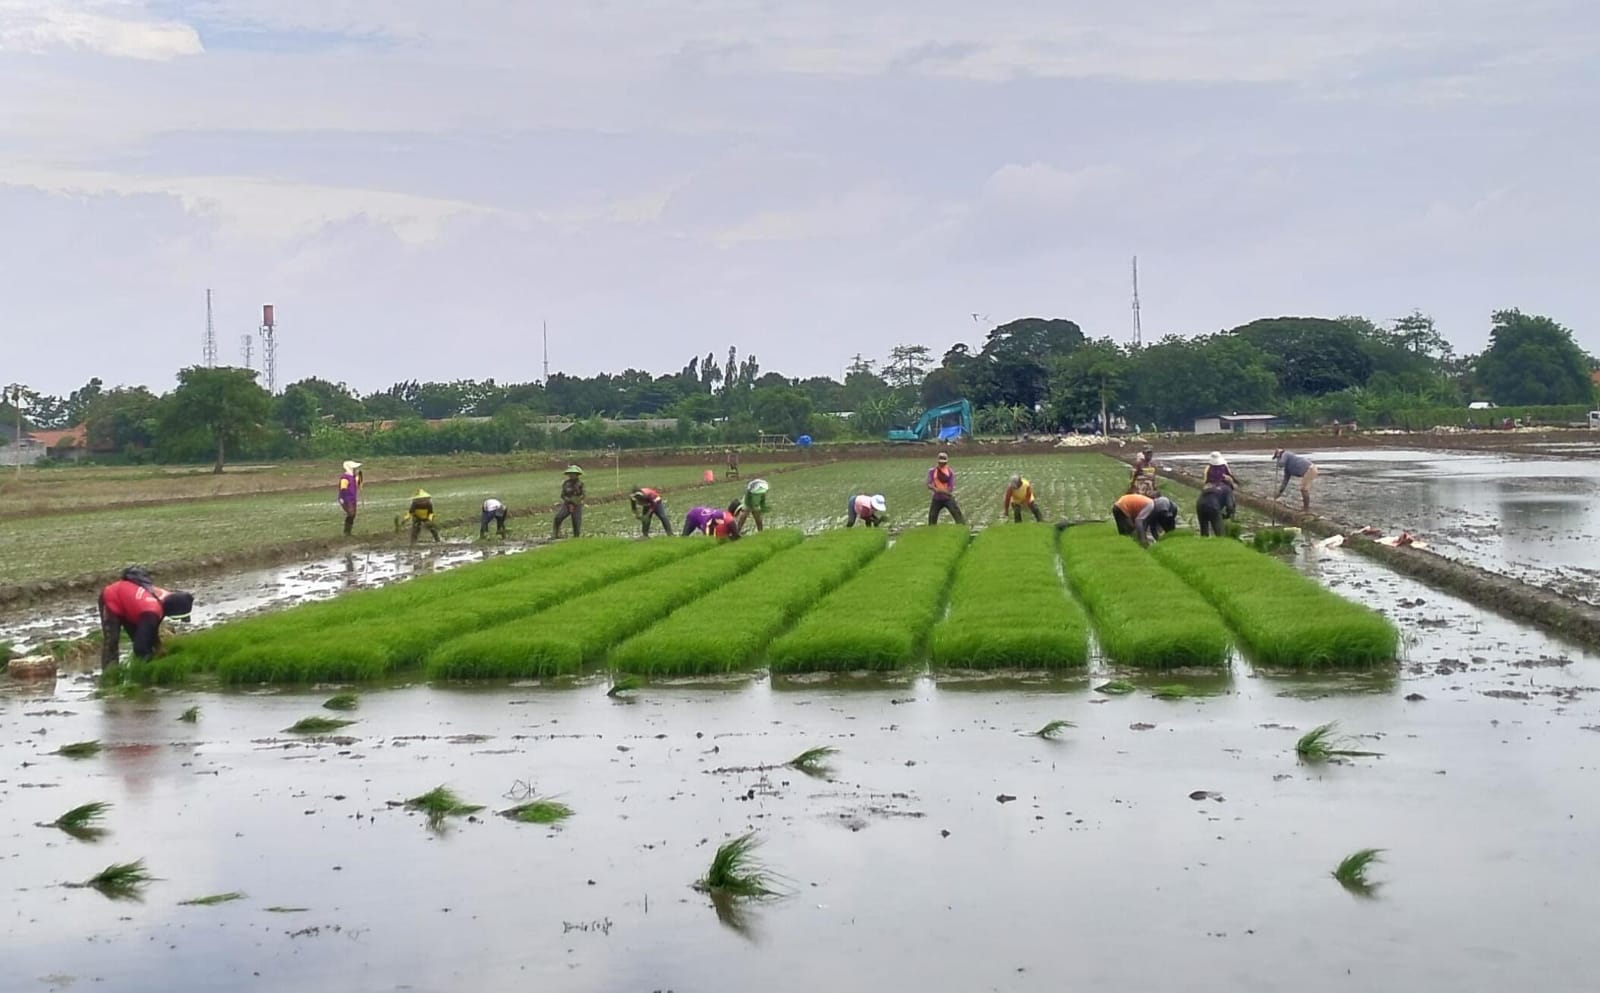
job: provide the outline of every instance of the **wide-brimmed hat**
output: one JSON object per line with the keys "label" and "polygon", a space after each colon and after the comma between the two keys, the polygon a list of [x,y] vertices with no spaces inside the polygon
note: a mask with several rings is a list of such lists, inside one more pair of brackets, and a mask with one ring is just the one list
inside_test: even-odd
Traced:
{"label": "wide-brimmed hat", "polygon": [[347,460],[343,464],[343,468],[346,473],[353,473],[363,465],[360,462]]}
{"label": "wide-brimmed hat", "polygon": [[412,499],[430,499],[432,496],[423,489],[419,488],[414,495]]}
{"label": "wide-brimmed hat", "polygon": [[870,502],[874,510],[879,513],[886,512],[886,502],[884,496],[880,494],[871,495]]}
{"label": "wide-brimmed hat", "polygon": [[947,452],[939,452],[936,461],[940,463],[947,463],[949,459]]}
{"label": "wide-brimmed hat", "polygon": [[575,465],[570,465],[564,470],[564,474],[571,475],[582,475],[583,471],[580,467],[574,464]]}
{"label": "wide-brimmed hat", "polygon": [[1226,465],[1227,461],[1220,452],[1214,451],[1209,454],[1209,464],[1212,466],[1219,466]]}

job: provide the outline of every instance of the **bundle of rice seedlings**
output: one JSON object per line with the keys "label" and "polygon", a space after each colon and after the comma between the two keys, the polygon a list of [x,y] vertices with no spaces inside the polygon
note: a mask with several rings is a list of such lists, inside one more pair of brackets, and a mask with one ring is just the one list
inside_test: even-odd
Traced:
{"label": "bundle of rice seedlings", "polygon": [[830,746],[820,746],[805,750],[786,763],[788,767],[812,776],[826,777],[831,771],[828,760],[837,754],[837,749]]}
{"label": "bundle of rice seedlings", "polygon": [[199,706],[191,706],[181,713],[178,719],[180,722],[195,723],[199,720],[200,710]]}
{"label": "bundle of rice seedlings", "polygon": [[[1103,654],[1118,664],[1158,667],[1225,666],[1230,650],[1230,635],[1220,615],[1206,600],[1151,557],[1148,552],[1107,525],[1071,529],[1059,537],[1063,564],[1069,586],[1091,615]],[[1177,536],[1167,536],[1158,545],[1174,540]]]}
{"label": "bundle of rice seedlings", "polygon": [[355,723],[353,720],[337,719],[319,716],[309,716],[301,719],[283,730],[287,733],[315,735],[328,734]]}
{"label": "bundle of rice seedlings", "polygon": [[573,810],[566,804],[552,799],[542,798],[521,803],[500,812],[503,817],[520,822],[547,825],[555,824],[572,816]]}
{"label": "bundle of rice seedlings", "polygon": [[155,878],[146,870],[144,858],[133,862],[112,864],[81,883],[67,885],[79,888],[92,888],[113,900],[138,900],[142,898],[143,888]]}
{"label": "bundle of rice seedlings", "polygon": [[1295,529],[1276,527],[1256,529],[1250,542],[1256,551],[1266,553],[1293,553],[1297,533]]}
{"label": "bundle of rice seedlings", "polygon": [[769,559],[737,580],[738,610],[731,612],[725,596],[713,594],[689,604],[614,648],[609,656],[612,667],[622,671],[667,674],[695,674],[727,672],[753,665],[768,642],[812,605],[882,551],[888,536],[878,528],[827,531]]}
{"label": "bundle of rice seedlings", "polygon": [[1230,624],[1244,648],[1257,665],[1299,667],[1366,665],[1394,661],[1399,651],[1398,629],[1380,614],[1329,591],[1283,562],[1237,543],[1204,541],[1186,536],[1173,536],[1156,544],[1150,554],[1210,601]]}
{"label": "bundle of rice seedlings", "polygon": [[915,527],[899,534],[893,546],[812,606],[792,629],[772,642],[766,656],[773,672],[884,670],[912,666],[921,660],[923,645],[938,616],[951,573],[970,541],[970,534],[963,528]]}
{"label": "bundle of rice seedlings", "polygon": [[1357,851],[1343,859],[1331,874],[1348,892],[1361,897],[1374,897],[1381,884],[1368,880],[1367,871],[1371,865],[1382,862],[1383,849],[1367,848]]}
{"label": "bundle of rice seedlings", "polygon": [[60,746],[54,754],[76,759],[94,757],[102,751],[103,747],[98,740],[92,740],[72,743]]}
{"label": "bundle of rice seedlings", "polygon": [[801,533],[790,530],[769,530],[748,538],[713,547],[711,542],[639,543],[645,549],[671,544],[712,549],[625,582],[576,597],[534,615],[449,640],[428,655],[427,672],[433,678],[516,678],[577,674],[585,664],[598,660],[609,648],[685,604],[720,589],[772,555],[801,541]]}
{"label": "bundle of rice seedlings", "polygon": [[950,611],[932,632],[931,651],[933,663],[943,667],[1042,669],[1084,666],[1088,660],[1088,622],[1081,609],[1067,595],[1057,570],[1053,530],[1038,528],[990,528],[978,536],[958,567],[950,593]]}
{"label": "bundle of rice seedlings", "polygon": [[112,805],[107,802],[96,801],[77,806],[67,811],[47,826],[54,827],[79,840],[92,841],[102,837],[106,831],[98,824]]}
{"label": "bundle of rice seedlings", "polygon": [[771,872],[752,854],[760,843],[753,832],[748,832],[719,845],[706,874],[694,886],[704,892],[739,898],[760,898],[778,895]]}
{"label": "bundle of rice seedlings", "polygon": [[1054,740],[1065,730],[1075,728],[1075,723],[1065,720],[1058,719],[1049,721],[1039,729],[1030,735],[1048,740]]}
{"label": "bundle of rice seedlings", "polygon": [[1137,686],[1125,680],[1116,679],[1105,682],[1095,688],[1096,692],[1111,695],[1125,695],[1137,691]]}
{"label": "bundle of rice seedlings", "polygon": [[610,686],[605,694],[612,699],[623,698],[623,694],[639,689],[643,682],[635,676],[627,675],[617,675],[612,678]]}
{"label": "bundle of rice seedlings", "polygon": [[1347,746],[1355,740],[1337,733],[1338,721],[1319,725],[1298,738],[1295,750],[1298,757],[1304,761],[1314,762],[1343,757],[1379,757],[1383,753],[1352,749]]}
{"label": "bundle of rice seedlings", "polygon": [[237,891],[231,891],[180,901],[179,906],[212,906],[244,899],[247,894]]}
{"label": "bundle of rice seedlings", "polygon": [[430,822],[437,823],[447,816],[465,816],[484,810],[483,806],[464,803],[448,786],[440,785],[425,793],[408,799],[404,803],[405,807],[424,813]]}
{"label": "bundle of rice seedlings", "polygon": [[356,709],[358,705],[358,696],[353,693],[341,693],[333,696],[324,701],[323,708],[336,711],[351,711]]}

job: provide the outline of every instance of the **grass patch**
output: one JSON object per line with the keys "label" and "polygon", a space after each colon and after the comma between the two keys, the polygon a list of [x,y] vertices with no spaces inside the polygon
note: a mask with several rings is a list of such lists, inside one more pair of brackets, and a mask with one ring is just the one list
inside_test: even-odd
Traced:
{"label": "grass patch", "polygon": [[1318,726],[1307,732],[1298,739],[1295,750],[1301,760],[1313,762],[1343,757],[1379,757],[1383,753],[1349,748],[1355,739],[1337,734],[1338,722],[1330,722]]}
{"label": "grass patch", "polygon": [[98,740],[91,740],[65,744],[55,750],[54,754],[75,759],[89,758],[98,755],[104,748]]}
{"label": "grass patch", "polygon": [[837,749],[830,746],[821,746],[807,749],[786,763],[788,767],[812,776],[826,776],[831,770],[828,760],[837,754]]}
{"label": "grass patch", "polygon": [[758,898],[778,895],[771,873],[753,854],[760,842],[752,831],[725,842],[718,847],[705,876],[696,882],[696,888],[710,894],[742,898]]}
{"label": "grass patch", "polygon": [[1382,861],[1383,849],[1367,848],[1358,851],[1344,858],[1331,874],[1347,891],[1362,897],[1374,897],[1381,884],[1371,881],[1368,877],[1368,871],[1371,866]]}
{"label": "grass patch", "polygon": [[482,805],[467,804],[447,786],[441,785],[425,793],[408,799],[404,803],[405,807],[422,812],[432,821],[437,821],[449,816],[462,816],[476,813],[484,809]]}
{"label": "grass patch", "polygon": [[518,804],[501,812],[502,816],[520,823],[528,823],[546,825],[556,824],[572,816],[574,812],[567,804],[551,799],[537,799]]}
{"label": "grass patch", "polygon": [[336,711],[352,711],[358,708],[358,695],[351,693],[341,693],[333,696],[324,701],[322,705],[324,709]]}
{"label": "grass patch", "polygon": [[181,713],[177,720],[181,722],[190,723],[197,723],[200,715],[200,708],[197,706],[191,706]]}
{"label": "grass patch", "polygon": [[850,579],[816,602],[794,627],[771,643],[766,657],[773,672],[885,670],[912,666],[921,660],[924,643],[937,618],[951,571],[971,540],[967,530],[954,527],[915,527],[901,533],[888,551],[876,557]]}
{"label": "grass patch", "polygon": [[1050,721],[1030,735],[1048,740],[1055,740],[1063,731],[1077,727],[1073,722],[1058,719]]}
{"label": "grass patch", "polygon": [[144,858],[133,862],[112,864],[80,884],[71,884],[81,888],[93,888],[110,899],[123,900],[137,900],[141,898],[145,886],[155,878],[146,869]]}
{"label": "grass patch", "polygon": [[1095,687],[1096,692],[1109,695],[1124,695],[1136,692],[1138,687],[1134,684],[1125,680],[1112,680]]}
{"label": "grass patch", "polygon": [[231,891],[178,902],[180,906],[212,906],[244,899],[247,894],[237,891]]}
{"label": "grass patch", "polygon": [[737,580],[736,608],[730,611],[729,597],[719,590],[691,603],[614,648],[609,656],[612,668],[629,672],[659,674],[702,674],[734,671],[754,664],[773,637],[883,550],[888,536],[879,529],[836,529],[811,538],[768,559]]}
{"label": "grass patch", "polygon": [[931,654],[934,664],[942,667],[1046,669],[1086,666],[1088,659],[1088,622],[1082,610],[1068,596],[1057,571],[1053,528],[1009,527],[988,529],[978,536],[959,564],[950,593],[950,611],[932,632]]}
{"label": "grass patch", "polygon": [[1305,668],[1327,666],[1371,665],[1396,660],[1400,643],[1397,628],[1377,612],[1336,595],[1274,557],[1259,554],[1242,544],[1201,540],[1193,536],[1175,535],[1156,544],[1150,554],[1210,601],[1225,618],[1254,662],[1264,666]]}
{"label": "grass patch", "polygon": [[[1159,668],[1226,665],[1230,648],[1229,631],[1216,609],[1137,544],[1117,534],[1111,525],[1093,525],[1065,530],[1060,536],[1063,564],[1069,586],[1091,615],[1102,652],[1116,664]],[[1174,538],[1169,535],[1156,544],[1161,546]]]}
{"label": "grass patch", "polygon": [[301,719],[283,730],[286,733],[315,735],[320,734],[328,734],[355,723],[353,720],[331,718],[320,716],[309,716]]}

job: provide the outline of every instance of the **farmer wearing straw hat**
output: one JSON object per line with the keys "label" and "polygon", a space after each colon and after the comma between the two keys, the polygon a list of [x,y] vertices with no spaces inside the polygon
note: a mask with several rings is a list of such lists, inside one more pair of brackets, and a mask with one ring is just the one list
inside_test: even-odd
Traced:
{"label": "farmer wearing straw hat", "polygon": [[1274,499],[1281,499],[1291,480],[1298,478],[1300,482],[1299,487],[1302,498],[1302,510],[1309,513],[1311,505],[1310,493],[1312,484],[1318,474],[1318,469],[1310,459],[1280,448],[1274,452],[1273,460],[1282,469],[1282,481]]}
{"label": "farmer wearing straw hat", "polygon": [[343,464],[343,473],[338,482],[338,502],[344,513],[344,535],[351,536],[359,501],[359,492],[362,484],[361,463],[347,460]]}
{"label": "farmer wearing straw hat", "polygon": [[949,458],[946,452],[940,452],[937,457],[936,465],[928,470],[926,485],[931,495],[928,519],[929,526],[937,523],[941,512],[948,510],[956,524],[965,524],[964,516],[955,498],[955,477],[953,469],[949,465]]}
{"label": "farmer wearing straw hat", "polygon": [[1029,509],[1036,522],[1042,522],[1043,516],[1030,481],[1019,474],[1014,474],[1010,477],[1004,496],[1002,517],[1009,513],[1016,524],[1021,522],[1023,508]]}
{"label": "farmer wearing straw hat", "polygon": [[562,523],[570,518],[572,537],[581,537],[581,531],[585,488],[582,480],[583,470],[575,464],[567,467],[560,490],[560,503],[553,522],[553,538],[560,538]]}
{"label": "farmer wearing straw hat", "polygon": [[635,486],[630,496],[630,509],[635,517],[641,521],[642,535],[649,538],[652,519],[660,521],[664,533],[670,536],[673,532],[662,494],[657,489]]}
{"label": "farmer wearing straw hat", "polygon": [[882,494],[867,495],[861,494],[851,497],[847,507],[847,527],[853,527],[858,519],[867,527],[880,527],[886,518],[886,501]]}
{"label": "farmer wearing straw hat", "polygon": [[1236,498],[1234,492],[1238,484],[1225,457],[1218,450],[1210,453],[1202,492],[1219,492],[1224,500],[1223,516],[1232,519],[1236,510]]}
{"label": "farmer wearing straw hat", "polygon": [[410,544],[416,545],[421,531],[426,526],[436,544],[441,540],[439,530],[435,521],[435,512],[431,497],[425,490],[419,488],[414,495],[404,516],[396,520],[397,531],[408,520],[410,528]]}
{"label": "farmer wearing straw hat", "polygon": [[109,669],[119,662],[121,635],[126,631],[130,636],[135,658],[149,660],[160,646],[159,631],[163,619],[187,620],[193,608],[194,595],[183,591],[168,591],[154,585],[146,571],[136,566],[125,569],[120,579],[103,588],[99,595],[97,605],[102,627],[102,667]]}
{"label": "farmer wearing straw hat", "polygon": [[1146,443],[1133,463],[1131,480],[1127,492],[1140,494],[1154,498],[1157,494],[1156,475],[1156,465],[1152,446]]}

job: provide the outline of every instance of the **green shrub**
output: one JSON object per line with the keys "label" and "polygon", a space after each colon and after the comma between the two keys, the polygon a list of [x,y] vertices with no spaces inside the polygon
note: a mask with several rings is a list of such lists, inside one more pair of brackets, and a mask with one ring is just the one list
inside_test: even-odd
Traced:
{"label": "green shrub", "polygon": [[933,664],[946,667],[1046,669],[1086,665],[1088,657],[1088,624],[1082,610],[1067,595],[1057,571],[1053,527],[1003,527],[984,530],[961,561],[951,589],[949,613],[934,630],[930,646]]}
{"label": "green shrub", "polygon": [[609,656],[612,667],[627,672],[680,674],[726,672],[752,664],[767,643],[808,608],[880,552],[888,540],[881,529],[840,529],[824,533],[768,560],[737,580],[734,588],[709,595],[681,609],[616,647]]}
{"label": "green shrub", "polygon": [[[1068,584],[1092,617],[1102,653],[1117,664],[1163,667],[1226,664],[1231,640],[1225,623],[1208,601],[1161,564],[1135,542],[1117,534],[1111,525],[1091,525],[1068,529],[1061,534],[1062,558]],[[1160,543],[1175,540],[1170,535]]]}
{"label": "green shrub", "polygon": [[1398,654],[1399,633],[1392,623],[1373,610],[1340,597],[1297,572],[1292,566],[1238,543],[1175,535],[1156,543],[1151,554],[1216,606],[1254,662],[1263,666],[1297,667],[1361,665],[1392,661]]}
{"label": "green shrub", "polygon": [[519,678],[577,673],[585,664],[599,659],[607,649],[683,605],[723,587],[770,556],[801,541],[801,533],[791,530],[770,530],[734,543],[715,544],[705,539],[640,544],[644,547],[672,544],[711,550],[656,570],[571,599],[538,614],[470,633],[446,642],[427,655],[427,673],[434,678]]}
{"label": "green shrub", "polygon": [[796,627],[772,643],[767,657],[773,672],[902,668],[918,663],[926,636],[937,618],[953,568],[970,541],[970,535],[964,528],[916,527],[901,533],[892,547],[815,605]]}

